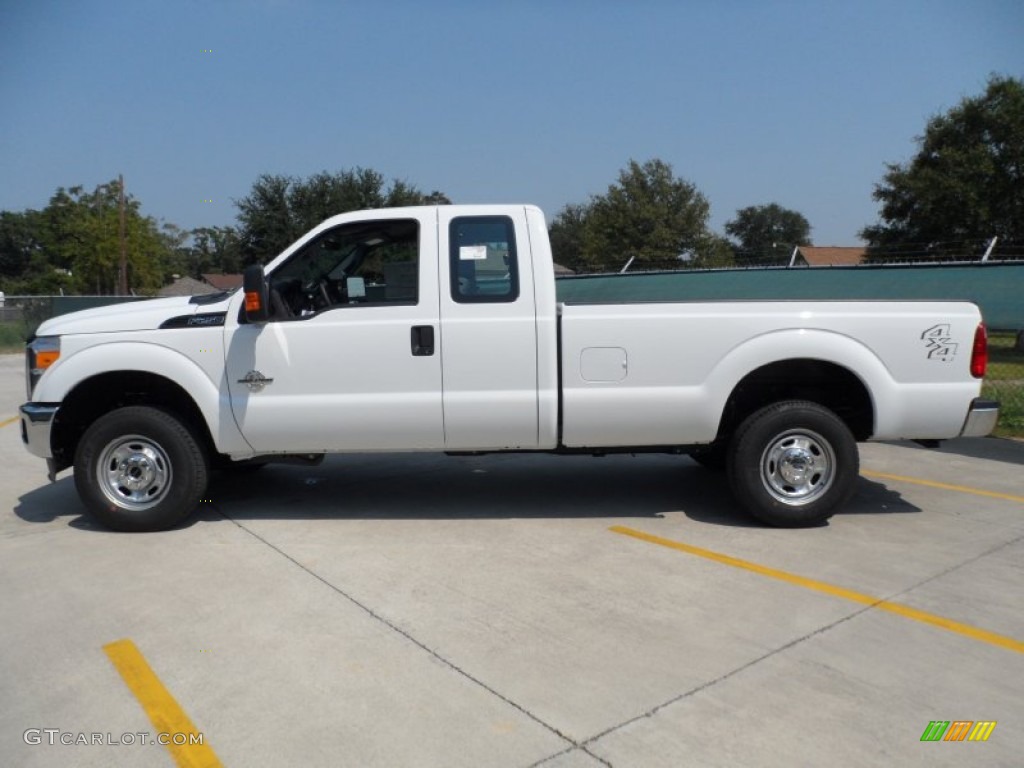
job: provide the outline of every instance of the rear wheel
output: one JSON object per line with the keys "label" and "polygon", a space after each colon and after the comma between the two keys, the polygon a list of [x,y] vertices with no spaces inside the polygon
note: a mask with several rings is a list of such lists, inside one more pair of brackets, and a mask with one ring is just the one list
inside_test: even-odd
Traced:
{"label": "rear wheel", "polygon": [[204,450],[186,426],[174,415],[149,406],[129,406],[111,412],[96,420],[86,431],[76,448],[74,476],[77,490],[85,505],[100,522],[112,529],[124,531],[154,531],[169,528],[193,512],[207,488],[208,468]]}
{"label": "rear wheel", "polygon": [[736,497],[755,517],[771,525],[783,527],[801,527],[817,525],[827,520],[853,493],[859,469],[859,458],[855,439],[846,424],[828,409],[809,401],[785,401],[765,407],[748,417],[737,430],[730,445],[728,468],[730,484]]}

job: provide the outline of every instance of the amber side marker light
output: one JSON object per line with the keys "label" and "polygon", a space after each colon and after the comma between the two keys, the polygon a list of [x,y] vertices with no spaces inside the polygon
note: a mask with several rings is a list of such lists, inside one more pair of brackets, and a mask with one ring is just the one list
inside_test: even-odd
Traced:
{"label": "amber side marker light", "polygon": [[59,359],[60,355],[60,350],[42,350],[35,353],[35,369],[41,372],[47,369]]}
{"label": "amber side marker light", "polygon": [[261,298],[259,292],[245,292],[245,310],[248,312],[256,312],[260,310],[261,306]]}
{"label": "amber side marker light", "polygon": [[972,350],[970,369],[971,375],[976,378],[984,378],[987,368],[988,356],[987,333],[984,323],[979,323],[975,333]]}

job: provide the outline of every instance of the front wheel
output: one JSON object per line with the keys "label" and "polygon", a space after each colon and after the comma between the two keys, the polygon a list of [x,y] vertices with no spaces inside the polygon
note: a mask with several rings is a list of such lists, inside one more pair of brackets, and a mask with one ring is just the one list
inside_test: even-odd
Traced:
{"label": "front wheel", "polygon": [[114,530],[139,532],[161,530],[171,527],[193,512],[207,488],[208,464],[204,450],[186,426],[174,415],[149,406],[130,406],[115,410],[99,418],[86,431],[76,448],[74,476],[77,490],[85,505],[101,523]]}
{"label": "front wheel", "polygon": [[827,520],[853,493],[859,470],[859,458],[856,442],[847,425],[828,409],[809,401],[785,401],[765,407],[748,417],[734,434],[730,447],[728,466],[730,484],[737,499],[759,520],[778,527],[803,527],[817,525]]}

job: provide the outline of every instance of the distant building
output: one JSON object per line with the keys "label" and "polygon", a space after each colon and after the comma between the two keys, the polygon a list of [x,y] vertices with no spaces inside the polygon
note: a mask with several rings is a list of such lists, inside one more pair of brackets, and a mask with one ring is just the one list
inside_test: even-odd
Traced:
{"label": "distant building", "polygon": [[243,278],[242,274],[226,274],[208,273],[202,275],[203,280],[199,280],[189,277],[178,277],[170,284],[160,289],[156,294],[161,297],[178,296],[188,296],[210,294],[225,290],[229,290],[242,285]]}
{"label": "distant building", "polygon": [[838,247],[798,246],[792,265],[797,266],[852,266],[864,263],[867,252],[866,247]]}

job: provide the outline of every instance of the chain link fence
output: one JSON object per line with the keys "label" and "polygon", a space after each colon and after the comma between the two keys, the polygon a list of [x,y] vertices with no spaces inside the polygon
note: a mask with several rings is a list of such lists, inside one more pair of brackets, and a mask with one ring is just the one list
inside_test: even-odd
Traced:
{"label": "chain link fence", "polygon": [[990,263],[1024,263],[1024,241],[993,238],[987,240],[975,239],[928,243],[901,243],[871,248],[863,246],[844,247],[799,246],[792,244],[776,244],[767,252],[756,252],[733,248],[687,253],[673,259],[650,259],[626,253],[615,255],[610,253],[598,261],[556,257],[561,275],[576,275],[728,269],[753,269],[769,267],[787,267],[913,265],[921,266]]}
{"label": "chain link fence", "polygon": [[4,296],[0,295],[0,351],[11,352],[21,348],[26,340],[44,320],[66,313],[112,304],[141,300],[152,297],[138,296]]}

